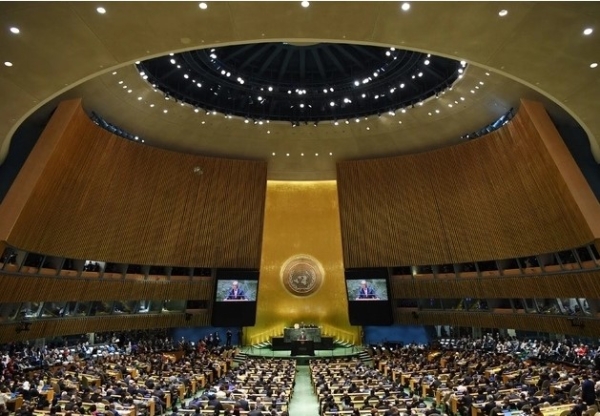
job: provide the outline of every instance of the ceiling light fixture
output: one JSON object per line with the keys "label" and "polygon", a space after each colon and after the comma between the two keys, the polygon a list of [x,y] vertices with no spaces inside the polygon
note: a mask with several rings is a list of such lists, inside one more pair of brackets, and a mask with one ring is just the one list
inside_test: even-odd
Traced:
{"label": "ceiling light fixture", "polygon": [[199,3],[199,8],[203,10],[206,10],[208,7],[207,3],[203,2]]}
{"label": "ceiling light fixture", "polygon": [[598,63],[592,63],[591,65],[590,63],[590,68],[592,68],[592,69],[597,67],[598,65]]}
{"label": "ceiling light fixture", "polygon": [[411,6],[410,3],[406,2],[405,2],[401,5],[401,9],[404,11],[408,11],[409,10]]}
{"label": "ceiling light fixture", "polygon": [[12,27],[9,29],[11,33],[15,34],[19,34],[20,32],[19,28],[15,27]]}
{"label": "ceiling light fixture", "polygon": [[103,7],[97,7],[96,11],[100,14],[104,14],[106,13],[106,9]]}
{"label": "ceiling light fixture", "polygon": [[584,28],[583,35],[587,36],[592,34],[593,32],[593,28],[586,28],[585,30]]}
{"label": "ceiling light fixture", "polygon": [[498,12],[500,13],[498,13],[500,17],[503,17],[507,15],[508,13],[509,12],[505,9],[502,10]]}
{"label": "ceiling light fixture", "polygon": [[12,67],[13,65],[13,63],[9,61],[6,61],[5,60],[4,65],[8,67]]}
{"label": "ceiling light fixture", "polygon": [[302,7],[307,8],[310,6],[310,2],[305,0],[306,1],[302,1],[301,3]]}

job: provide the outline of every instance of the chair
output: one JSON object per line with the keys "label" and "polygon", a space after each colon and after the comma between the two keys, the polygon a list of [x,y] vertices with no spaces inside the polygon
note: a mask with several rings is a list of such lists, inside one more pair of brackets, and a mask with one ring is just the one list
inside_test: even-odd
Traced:
{"label": "chair", "polygon": [[569,397],[573,397],[577,396],[580,392],[580,386],[576,385],[573,385],[569,392]]}

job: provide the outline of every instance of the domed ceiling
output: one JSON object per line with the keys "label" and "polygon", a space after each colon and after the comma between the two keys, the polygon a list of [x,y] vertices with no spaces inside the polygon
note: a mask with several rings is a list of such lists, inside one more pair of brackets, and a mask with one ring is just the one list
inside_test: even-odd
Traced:
{"label": "domed ceiling", "polygon": [[0,161],[4,161],[16,129],[24,123],[42,125],[61,99],[82,98],[84,108],[150,145],[172,150],[221,157],[267,160],[270,180],[313,180],[336,179],[336,161],[420,152],[460,143],[466,136],[499,119],[524,98],[542,101],[553,116],[564,115],[579,123],[590,137],[591,150],[599,160],[600,120],[597,116],[600,8],[599,2],[307,2],[308,8],[299,2],[206,2],[203,9],[197,2],[1,2],[0,9],[2,56],[0,78]]}
{"label": "domed ceiling", "polygon": [[274,43],[254,43],[218,48],[202,49],[164,56],[141,62],[137,66],[142,76],[167,97],[205,110],[243,117],[252,120],[288,121],[294,124],[361,117],[400,110],[442,92],[453,84],[464,71],[465,63],[413,51],[362,45],[322,43],[305,45],[278,42]]}

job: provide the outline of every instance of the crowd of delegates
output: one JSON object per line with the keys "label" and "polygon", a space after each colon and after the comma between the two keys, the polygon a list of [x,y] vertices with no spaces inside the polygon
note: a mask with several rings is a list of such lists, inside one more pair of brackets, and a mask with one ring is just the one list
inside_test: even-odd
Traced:
{"label": "crowd of delegates", "polygon": [[498,335],[487,334],[480,338],[473,339],[465,337],[453,340],[447,340],[434,346],[438,348],[447,349],[489,351],[494,351],[498,353],[505,353],[516,354],[523,358],[566,363],[576,365],[594,365],[600,369],[600,345],[592,346],[580,341],[567,338],[561,341],[557,340],[519,340],[514,337],[509,337],[505,338]]}
{"label": "crowd of delegates", "polygon": [[[212,382],[199,392],[209,403],[194,399],[190,403],[191,410],[212,405],[220,414],[237,413],[251,404],[260,410],[281,414],[289,398],[296,367],[283,362],[250,360],[236,367],[230,364],[235,349],[217,345],[214,341],[209,346],[202,339],[195,342],[181,341],[175,342],[167,336],[160,342],[156,335],[166,335],[160,331],[111,334],[105,338],[99,337],[109,342],[101,346],[91,346],[80,337],[76,346],[48,345],[37,347],[25,343],[2,346],[0,386],[0,415],[7,415],[7,404],[13,395],[22,395],[24,402],[17,416],[31,416],[35,410],[45,409],[51,414],[64,411],[67,416],[84,414],[118,416],[129,406],[147,407],[149,401],[153,401],[157,414],[176,414],[186,403],[177,403],[181,386],[185,386],[186,395],[190,392],[191,381],[194,375],[212,373]],[[217,403],[233,397],[236,401],[230,410]],[[55,390],[54,399],[49,404],[44,393],[49,389]],[[170,392],[173,408],[168,410],[166,397]],[[86,405],[88,403],[104,403],[104,408]],[[261,370],[256,378],[248,378],[257,369]],[[99,386],[89,383],[94,379],[100,379]],[[179,352],[182,358],[176,359],[173,351]],[[132,369],[138,373],[132,376]],[[134,339],[136,334],[142,338]]]}
{"label": "crowd of delegates", "polygon": [[[596,401],[600,394],[600,366],[595,365],[600,357],[600,348],[571,340],[551,341],[506,339],[498,336],[487,335],[478,339],[463,338],[442,343],[438,342],[427,345],[412,344],[404,346],[373,347],[371,351],[374,362],[373,368],[358,362],[331,372],[328,368],[335,364],[326,362],[312,369],[316,391],[320,396],[320,413],[328,412],[351,411],[356,415],[367,413],[387,416],[407,414],[470,416],[476,406],[482,416],[500,415],[507,410],[541,416],[546,408],[563,405],[570,416],[595,416],[598,410]],[[401,374],[411,374],[414,381],[412,390],[406,377],[403,384]],[[441,402],[438,407],[434,398],[439,388]],[[358,403],[354,398],[357,394],[362,398]],[[423,383],[427,393],[423,395]],[[510,377],[502,377],[510,372]]]}

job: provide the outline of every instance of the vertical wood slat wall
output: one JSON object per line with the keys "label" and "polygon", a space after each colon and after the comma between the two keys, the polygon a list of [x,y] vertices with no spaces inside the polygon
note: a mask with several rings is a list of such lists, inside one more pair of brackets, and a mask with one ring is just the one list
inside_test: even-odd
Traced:
{"label": "vertical wood slat wall", "polygon": [[458,327],[503,328],[522,330],[532,330],[549,333],[577,335],[583,337],[596,337],[600,331],[600,320],[588,319],[580,319],[579,325],[574,325],[573,318],[541,315],[537,314],[512,314],[456,312],[450,313],[446,311],[419,311],[416,316],[411,312],[403,312],[399,309],[395,310],[395,323],[403,325],[448,325]]}
{"label": "vertical wood slat wall", "polygon": [[579,298],[600,299],[600,272],[594,271],[563,274],[494,277],[445,279],[422,279],[410,277],[401,277],[393,276],[390,280],[391,295],[395,299],[458,299],[466,297],[488,299],[511,298]]}
{"label": "vertical wood slat wall", "polygon": [[191,281],[144,281],[116,279],[69,279],[57,277],[26,277],[15,275],[0,275],[0,284],[3,289],[0,293],[0,303],[22,302],[61,301],[130,300],[163,300],[167,299],[188,300],[211,300],[213,296],[214,284],[214,279],[210,277],[196,278]]}
{"label": "vertical wood slat wall", "polygon": [[[7,240],[11,244],[25,250],[64,257],[125,263],[220,267],[259,268],[266,187],[266,162],[215,158],[173,152],[119,138],[91,122],[79,104],[78,108],[61,137],[57,149],[48,155],[43,175],[33,186],[30,197],[22,210],[12,215],[19,215]],[[74,104],[68,101],[58,106],[57,114],[65,107]],[[202,168],[202,175],[194,173],[195,166]]]}
{"label": "vertical wood slat wall", "polygon": [[43,320],[31,322],[29,331],[16,333],[15,328],[17,324],[9,325],[3,325],[0,329],[0,343],[13,342],[28,339],[36,339],[61,335],[70,335],[96,332],[138,330],[149,329],[194,326],[210,326],[210,311],[203,311],[187,317],[183,314],[168,314],[157,316],[129,316],[125,318],[120,316],[84,317]]}
{"label": "vertical wood slat wall", "polygon": [[457,263],[518,257],[567,249],[590,243],[595,239],[586,221],[527,113],[521,110],[508,125],[482,138],[447,148],[413,155],[367,160],[340,162],[337,166],[341,224],[345,267],[363,267]]}

